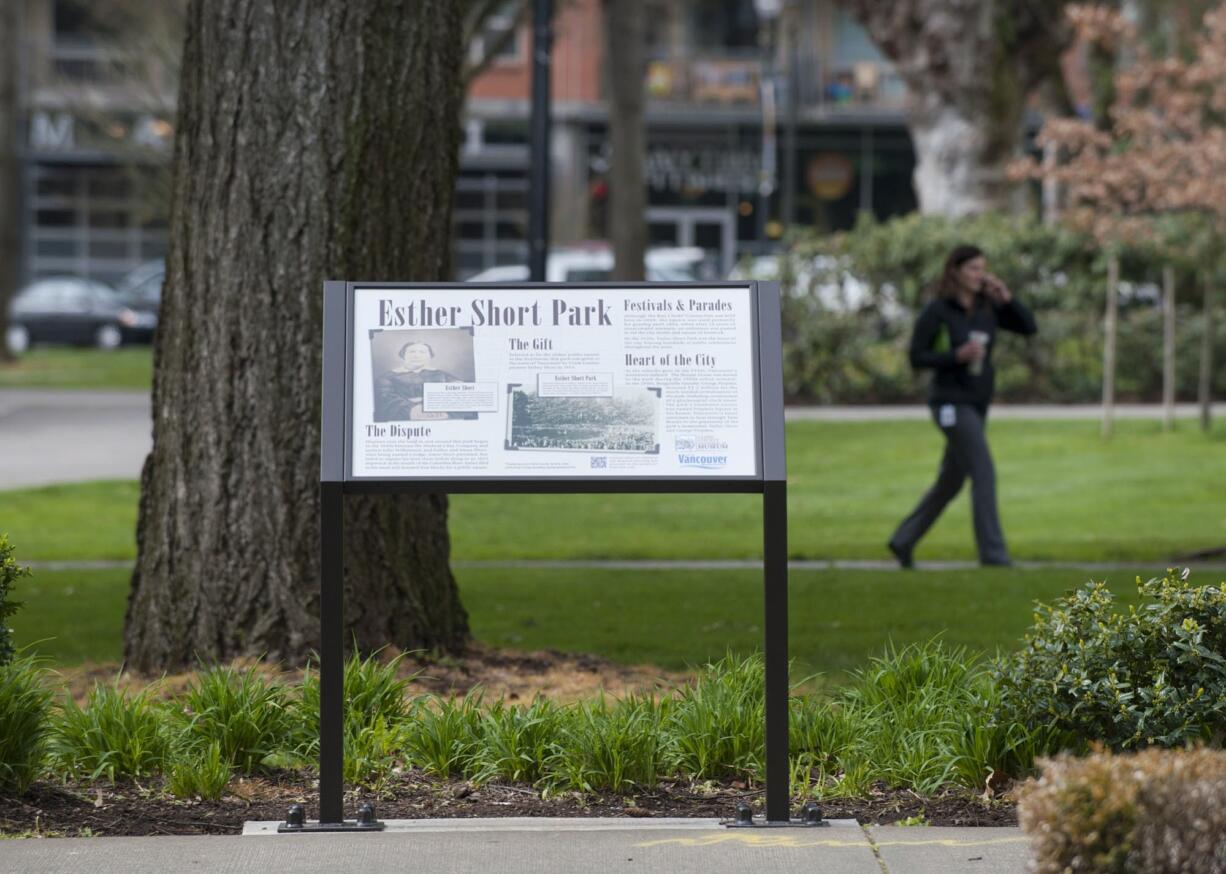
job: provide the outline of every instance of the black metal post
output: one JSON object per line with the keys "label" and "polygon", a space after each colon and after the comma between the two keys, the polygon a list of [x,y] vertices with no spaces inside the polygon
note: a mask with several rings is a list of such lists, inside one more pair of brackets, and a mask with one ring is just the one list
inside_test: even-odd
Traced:
{"label": "black metal post", "polygon": [[343,484],[338,482],[322,482],[320,488],[320,548],[321,570],[320,605],[321,644],[320,655],[320,824],[343,824],[343,692],[344,669],[343,632]]}
{"label": "black metal post", "polygon": [[546,262],[549,245],[549,216],[550,113],[551,21],[553,0],[534,0],[531,135],[529,259],[530,280],[534,282],[546,282]]}
{"label": "black metal post", "polygon": [[781,303],[780,288],[778,282],[759,282],[757,288],[759,351],[759,379],[763,488],[763,512],[765,648],[766,817],[768,823],[786,823],[790,820],[788,629],[788,592],[787,481],[781,336]]}
{"label": "black metal post", "polygon": [[765,628],[765,718],[766,774],[766,818],[768,822],[788,822],[790,817],[789,737],[788,594],[786,481],[766,481],[763,495]]}

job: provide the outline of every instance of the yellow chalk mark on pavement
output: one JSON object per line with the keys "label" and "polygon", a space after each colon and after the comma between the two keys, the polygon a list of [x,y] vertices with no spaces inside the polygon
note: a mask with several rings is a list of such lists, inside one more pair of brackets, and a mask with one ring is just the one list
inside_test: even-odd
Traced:
{"label": "yellow chalk mark on pavement", "polygon": [[970,847],[1019,843],[1026,843],[1029,839],[1023,836],[1017,836],[985,839],[981,840],[941,839],[919,840],[878,840],[874,834],[874,842],[877,847],[892,846],[923,846],[928,845],[952,847]]}
{"label": "yellow chalk mark on pavement", "polygon": [[870,846],[865,840],[809,839],[795,833],[775,832],[752,832],[748,830],[736,830],[722,833],[704,835],[700,837],[689,837],[662,839],[635,844],[639,849],[665,845],[675,845],[685,847],[701,847],[732,843],[761,847],[801,848],[806,847],[842,847],[866,849]]}

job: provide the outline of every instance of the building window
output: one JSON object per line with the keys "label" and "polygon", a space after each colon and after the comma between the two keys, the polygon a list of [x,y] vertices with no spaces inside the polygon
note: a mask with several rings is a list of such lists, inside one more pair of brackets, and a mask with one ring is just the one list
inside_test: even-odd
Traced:
{"label": "building window", "polygon": [[760,30],[758,18],[751,0],[701,0],[690,5],[690,33],[693,46],[700,51],[720,51],[757,50],[759,43]]}
{"label": "building window", "polygon": [[143,262],[164,255],[168,235],[163,216],[152,217],[159,209],[144,186],[135,183],[127,169],[111,166],[38,163],[30,169],[29,200],[29,238],[26,254],[26,275],[31,278],[69,274],[112,283]]}
{"label": "building window", "polygon": [[55,43],[60,44],[88,45],[92,43],[96,32],[96,28],[89,10],[89,4],[83,0],[55,0],[53,7],[53,28]]}
{"label": "building window", "polygon": [[473,38],[469,48],[471,65],[478,65],[491,61],[498,64],[517,62],[521,60],[521,38],[517,13],[522,5],[511,0],[489,15],[479,31]]}

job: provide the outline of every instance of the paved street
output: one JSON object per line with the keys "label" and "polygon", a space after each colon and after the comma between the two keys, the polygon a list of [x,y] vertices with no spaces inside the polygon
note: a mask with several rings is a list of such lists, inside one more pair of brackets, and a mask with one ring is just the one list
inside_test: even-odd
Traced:
{"label": "paved street", "polygon": [[168,871],[287,872],[368,872],[399,871],[460,872],[492,870],[505,874],[514,872],[649,871],[708,874],[753,872],[833,872],[859,874],[991,872],[1001,874],[1026,871],[1027,839],[1016,828],[861,827],[850,821],[818,829],[726,829],[710,821],[540,820],[484,820],[403,821],[381,834],[254,835],[227,837],[176,837],[19,840],[0,842],[0,871],[27,874],[161,874]]}
{"label": "paved street", "polygon": [[[57,483],[110,478],[136,478],[151,447],[151,420],[149,398],[144,392],[0,389],[0,490]],[[927,419],[929,410],[922,405],[878,407],[794,407],[786,410],[789,421],[893,421]],[[992,411],[993,418],[1068,419],[1097,419],[1101,410],[1095,405],[996,405]],[[1119,419],[1158,419],[1161,415],[1160,407],[1153,405],[1123,405],[1116,409]],[[1195,405],[1183,404],[1176,409],[1182,419],[1199,415]],[[1226,415],[1226,403],[1215,406],[1215,416]]]}
{"label": "paved street", "polygon": [[0,490],[56,483],[103,479],[132,479],[138,477],[145,458],[151,447],[151,422],[149,396],[142,392],[98,391],[0,390]]}

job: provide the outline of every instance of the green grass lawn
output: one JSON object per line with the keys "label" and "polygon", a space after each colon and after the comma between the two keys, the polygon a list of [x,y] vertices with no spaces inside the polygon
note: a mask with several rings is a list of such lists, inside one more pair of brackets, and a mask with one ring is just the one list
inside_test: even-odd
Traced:
{"label": "green grass lawn", "polygon": [[12,364],[0,364],[0,388],[60,388],[151,389],[152,355],[150,346],[133,346],[112,350],[65,347],[34,347]]}
{"label": "green grass lawn", "polygon": [[[1226,424],[1207,435],[1185,422],[1176,433],[1162,434],[1156,422],[1120,422],[1113,440],[1102,442],[1095,422],[1001,421],[991,425],[1004,527],[1015,558],[1069,561],[1140,560],[1161,563],[1180,553],[1226,543],[1226,504],[1220,493],[1226,478]],[[543,558],[742,558],[760,555],[761,530],[760,497],[741,495],[459,495],[452,498],[453,557],[464,560]],[[940,434],[927,422],[883,423],[793,423],[788,426],[790,554],[803,558],[888,558],[883,542],[934,477],[942,444]],[[133,557],[137,489],[135,483],[94,483],[0,493],[0,530],[6,530],[23,560]],[[974,558],[966,489],[919,547],[917,558]]]}
{"label": "green grass lawn", "polygon": [[[1157,422],[1119,422],[1115,438],[1104,444],[1096,422],[1003,421],[990,425],[1003,524],[1015,558],[1066,560],[1150,560],[1226,542],[1226,504],[1220,491],[1226,480],[1226,426],[1206,435],[1186,423],[1179,432],[1163,435]],[[465,495],[453,497],[452,531],[455,556],[470,559],[572,557],[727,558],[759,556],[761,547],[760,498],[753,496],[650,495],[646,496],[515,496]],[[885,540],[935,476],[943,443],[939,432],[925,421],[886,423],[792,423],[787,427],[790,555],[805,558],[886,558]],[[966,488],[916,551],[918,558],[975,558]]]}
{"label": "green grass lawn", "polygon": [[15,547],[17,560],[121,560],[134,558],[136,513],[139,499],[139,483],[134,481],[103,481],[0,492],[0,531],[6,531]]}
{"label": "green grass lawn", "polygon": [[[762,590],[760,573],[745,571],[513,570],[463,567],[456,573],[475,637],[487,644],[524,650],[547,648],[595,653],[623,663],[650,663],[666,669],[680,669],[723,655],[726,650],[748,652],[762,645]],[[1011,648],[1030,624],[1035,599],[1048,600],[1086,581],[1087,574],[1074,568],[1035,570],[1005,569],[902,573],[886,571],[800,571],[790,575],[791,652],[799,675],[820,672],[837,681],[845,670],[863,666],[867,657],[880,652],[887,642],[903,644],[943,633],[946,641],[987,652]],[[14,595],[25,604],[12,620],[18,645],[30,644],[60,664],[119,661],[129,574],[121,570],[40,571],[21,583]],[[1136,601],[1132,575],[1121,571],[1109,577],[1113,589],[1126,603]]]}

